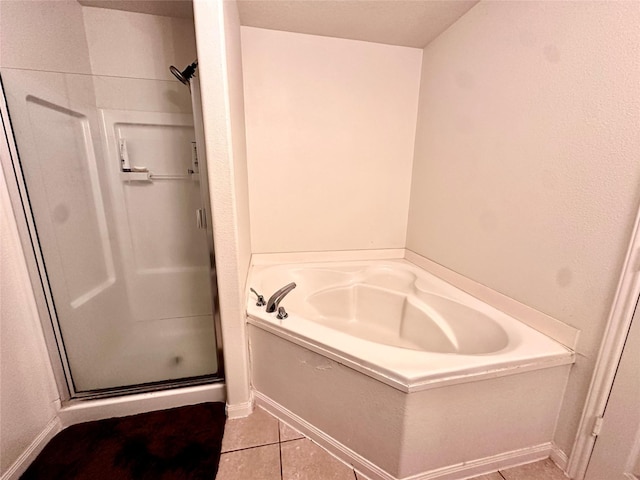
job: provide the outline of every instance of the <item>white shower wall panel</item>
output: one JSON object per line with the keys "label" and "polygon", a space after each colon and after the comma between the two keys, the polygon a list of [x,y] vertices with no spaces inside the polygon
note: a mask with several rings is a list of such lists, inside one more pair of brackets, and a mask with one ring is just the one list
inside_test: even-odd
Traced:
{"label": "white shower wall panel", "polygon": [[101,75],[131,78],[166,80],[175,81],[167,66],[174,64],[180,68],[194,60],[196,55],[195,36],[192,20],[93,7],[82,7],[86,35],[90,56],[91,70],[94,75]]}
{"label": "white shower wall panel", "polygon": [[4,68],[20,68],[32,70],[73,73],[92,74],[86,34],[84,26],[83,9],[76,0],[62,0],[53,2],[45,0],[36,0],[27,2],[20,0],[3,0],[0,4],[0,44],[2,48],[0,52],[0,65]]}
{"label": "white shower wall panel", "polygon": [[[43,189],[31,195],[32,202],[40,204],[34,210],[39,217],[36,221],[50,225],[66,282],[56,287],[65,288],[72,308],[76,308],[110,286],[114,283],[114,267],[111,248],[107,230],[102,191],[100,187],[96,157],[88,119],[83,111],[70,109],[35,96],[27,96],[26,102],[29,119],[33,129],[34,147],[40,157],[47,159],[25,170],[31,182],[40,181]],[[38,180],[31,177],[40,176]]]}
{"label": "white shower wall panel", "polygon": [[[195,139],[192,115],[104,110],[103,116],[108,156],[108,169],[117,212],[118,232],[128,287],[131,309],[137,321],[212,315],[209,276],[209,254],[204,230],[196,228],[196,210],[201,207],[199,175],[195,173],[192,158],[192,143]],[[120,141],[126,144],[127,158],[132,168],[145,168],[152,176],[153,180],[131,180],[141,175],[120,172]]]}

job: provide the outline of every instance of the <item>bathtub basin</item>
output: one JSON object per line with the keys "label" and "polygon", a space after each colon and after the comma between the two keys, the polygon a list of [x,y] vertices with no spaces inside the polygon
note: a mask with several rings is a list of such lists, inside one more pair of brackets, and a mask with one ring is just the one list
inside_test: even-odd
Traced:
{"label": "bathtub basin", "polygon": [[[472,376],[498,376],[573,362],[573,353],[553,340],[404,260],[385,260],[256,266],[252,268],[247,285],[247,314],[249,323],[373,377],[406,392],[466,381]],[[290,315],[285,320],[278,320],[275,313],[267,313],[264,307],[256,306],[255,297],[248,289],[252,287],[267,298],[282,286],[293,281],[298,285],[281,303]]]}
{"label": "bathtub basin", "polygon": [[375,343],[427,352],[474,355],[497,352],[507,347],[508,337],[505,329],[488,316],[463,304],[438,295],[425,294],[422,299],[404,293],[365,284],[356,284],[349,286],[330,288],[311,295],[306,300],[315,312],[309,319],[334,329]]}

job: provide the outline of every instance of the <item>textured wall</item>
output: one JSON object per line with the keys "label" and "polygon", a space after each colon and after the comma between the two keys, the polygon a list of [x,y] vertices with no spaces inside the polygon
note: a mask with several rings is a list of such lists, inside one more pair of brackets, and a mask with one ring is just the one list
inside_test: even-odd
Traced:
{"label": "textured wall", "polygon": [[13,463],[56,416],[58,395],[50,365],[34,297],[14,217],[11,208],[4,176],[0,168],[0,358],[0,451],[0,475],[4,474]]}
{"label": "textured wall", "polygon": [[395,248],[404,248],[420,69],[422,50],[355,41],[242,27],[242,54],[244,77],[252,243],[252,253]]}
{"label": "textured wall", "polygon": [[[0,452],[0,474],[4,474],[56,417],[59,397],[50,364],[34,296],[7,191],[4,174],[0,171],[0,252]],[[82,9],[76,1],[29,1],[0,1],[0,67],[5,68],[90,74],[90,66],[87,43],[83,26]]]}
{"label": "textured wall", "polygon": [[240,26],[235,2],[194,2],[194,8],[204,122],[212,207],[216,261],[224,351],[228,409],[229,416],[244,415],[250,413],[250,391],[244,309],[244,289],[250,258],[248,197],[244,151],[244,112],[242,106],[242,74],[239,45],[240,37]]}
{"label": "textured wall", "polygon": [[600,339],[603,331],[638,206],[640,173],[637,155],[640,147],[640,6],[637,2],[481,2],[424,49],[421,91],[407,241],[409,249],[581,330],[578,361],[571,379],[555,440],[569,454]]}

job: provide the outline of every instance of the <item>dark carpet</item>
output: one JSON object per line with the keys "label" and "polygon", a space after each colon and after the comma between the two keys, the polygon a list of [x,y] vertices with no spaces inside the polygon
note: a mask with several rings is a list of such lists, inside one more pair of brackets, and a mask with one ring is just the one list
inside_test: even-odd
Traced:
{"label": "dark carpet", "polygon": [[182,407],[119,418],[114,418],[75,425],[64,430],[54,437],[24,474],[21,480],[55,480],[59,479],[124,480],[214,479],[217,472],[225,423],[225,409],[223,403],[204,403],[197,405]]}

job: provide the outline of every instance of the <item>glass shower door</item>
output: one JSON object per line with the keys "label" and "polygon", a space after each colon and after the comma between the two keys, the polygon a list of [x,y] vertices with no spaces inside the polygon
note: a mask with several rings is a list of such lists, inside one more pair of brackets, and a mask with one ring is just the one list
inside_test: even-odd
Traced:
{"label": "glass shower door", "polygon": [[94,77],[85,75],[4,69],[2,79],[20,159],[13,167],[24,180],[23,202],[28,214],[32,214],[36,228],[31,237],[42,254],[43,285],[51,293],[49,305],[73,396],[81,393],[191,378],[208,378],[220,374],[214,322],[212,268],[201,194],[202,182],[195,150],[195,136],[192,114],[99,109],[96,102]]}

